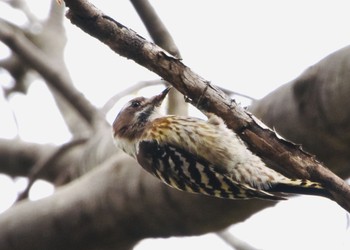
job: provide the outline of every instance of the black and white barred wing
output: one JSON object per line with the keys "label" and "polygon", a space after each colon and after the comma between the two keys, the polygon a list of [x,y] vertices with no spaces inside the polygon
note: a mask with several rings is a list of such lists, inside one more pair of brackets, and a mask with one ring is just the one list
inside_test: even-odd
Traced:
{"label": "black and white barred wing", "polygon": [[231,178],[218,170],[223,168],[219,166],[215,166],[211,164],[206,160],[200,157],[188,152],[177,146],[165,144],[161,144],[155,141],[141,141],[139,144],[137,159],[140,165],[146,170],[158,178],[163,182],[170,186],[180,190],[195,193],[199,193],[222,198],[235,199],[260,198],[274,200],[280,200],[285,198],[271,194],[265,191],[256,189],[245,184],[241,184],[235,181]]}

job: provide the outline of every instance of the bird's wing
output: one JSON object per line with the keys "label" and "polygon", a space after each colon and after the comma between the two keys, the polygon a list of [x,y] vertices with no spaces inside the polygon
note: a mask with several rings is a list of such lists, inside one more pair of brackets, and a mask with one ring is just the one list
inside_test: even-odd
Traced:
{"label": "bird's wing", "polygon": [[285,198],[249,186],[245,184],[238,183],[228,176],[220,173],[216,171],[217,167],[211,164],[206,160],[183,149],[171,144],[160,143],[154,140],[144,140],[139,143],[139,152],[137,155],[137,159],[140,165],[149,172],[157,177],[165,183],[177,189],[194,193],[200,193],[221,198],[236,199],[257,198],[273,200],[280,200]]}
{"label": "bird's wing", "polygon": [[200,119],[191,117],[169,116],[158,118],[151,123],[149,128],[147,129],[143,139],[151,141],[156,140],[161,145],[171,145],[177,148],[180,148],[192,154],[203,158],[212,163],[218,167],[217,171],[223,173],[228,173],[228,169],[219,167],[222,166],[228,167],[228,163],[234,158],[238,159],[229,154],[233,151],[228,149],[232,146],[232,142],[234,142],[235,138],[230,138],[233,134],[231,130],[229,136],[221,133],[223,131],[227,132],[227,130],[216,127],[220,125],[209,123]]}

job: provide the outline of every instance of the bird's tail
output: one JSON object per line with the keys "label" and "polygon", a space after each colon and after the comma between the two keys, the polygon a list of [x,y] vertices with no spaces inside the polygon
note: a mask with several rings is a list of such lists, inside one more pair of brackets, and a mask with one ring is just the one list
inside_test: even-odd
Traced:
{"label": "bird's tail", "polygon": [[294,194],[313,195],[320,196],[332,199],[332,196],[330,192],[324,188],[324,186],[320,183],[302,179],[290,179],[286,178],[286,179],[277,183],[272,184],[268,190],[265,191],[269,192],[286,193]]}

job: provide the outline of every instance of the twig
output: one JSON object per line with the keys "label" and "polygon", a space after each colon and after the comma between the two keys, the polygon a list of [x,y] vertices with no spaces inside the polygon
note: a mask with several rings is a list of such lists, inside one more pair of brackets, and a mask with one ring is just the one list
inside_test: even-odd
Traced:
{"label": "twig", "polygon": [[165,85],[169,84],[165,81],[163,80],[153,80],[149,81],[141,81],[134,85],[116,94],[108,100],[105,104],[101,109],[102,114],[106,114],[115,104],[117,102],[123,97],[126,95],[130,94],[139,90],[146,87],[158,85],[162,85],[161,84]]}
{"label": "twig", "polygon": [[56,161],[64,154],[69,150],[78,145],[85,143],[87,140],[87,138],[80,138],[82,139],[77,139],[64,144],[54,152],[50,155],[44,159],[38,161],[32,168],[28,176],[28,183],[26,188],[17,198],[16,202],[18,202],[24,199],[28,198],[28,195],[31,188],[34,183],[47,169],[49,167]]}
{"label": "twig", "polygon": [[234,95],[249,99],[250,100],[253,102],[258,100],[250,96],[234,91],[221,87],[217,87],[227,95],[230,96]]}
{"label": "twig", "polygon": [[19,138],[19,126],[17,117],[15,112],[13,108],[8,100],[7,96],[6,95],[6,89],[2,88],[4,93],[4,97],[6,98],[4,98],[7,102],[9,106],[13,120],[15,124],[16,130],[17,134],[16,132],[16,137]]}
{"label": "twig", "polygon": [[222,239],[224,241],[234,249],[239,250],[259,250],[250,245],[246,242],[236,237],[227,230],[223,230],[216,233],[218,237]]}

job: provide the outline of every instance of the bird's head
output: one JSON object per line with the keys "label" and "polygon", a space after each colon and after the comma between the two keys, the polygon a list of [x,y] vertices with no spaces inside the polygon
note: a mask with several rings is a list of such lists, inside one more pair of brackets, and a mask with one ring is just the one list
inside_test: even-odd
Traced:
{"label": "bird's head", "polygon": [[135,138],[139,137],[143,133],[145,128],[147,124],[153,120],[161,115],[159,112],[159,108],[169,91],[170,91],[171,87],[168,87],[163,91],[159,94],[150,98],[140,97],[135,98],[131,100],[125,105],[117,116],[113,124],[113,131],[115,139],[127,139],[131,141]]}

